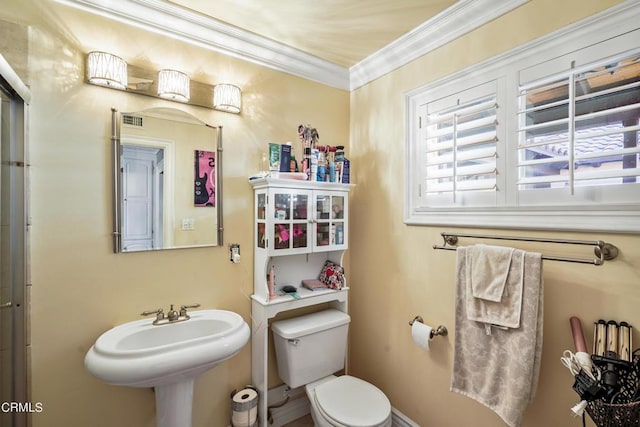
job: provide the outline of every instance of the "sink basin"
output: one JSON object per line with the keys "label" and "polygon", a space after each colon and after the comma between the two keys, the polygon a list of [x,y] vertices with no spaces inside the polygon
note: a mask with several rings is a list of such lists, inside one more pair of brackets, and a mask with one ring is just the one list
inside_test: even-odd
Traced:
{"label": "sink basin", "polygon": [[85,366],[93,375],[109,384],[134,387],[154,387],[156,392],[157,426],[190,426],[193,382],[196,376],[237,354],[249,340],[250,330],[247,324],[239,314],[224,310],[201,310],[189,312],[190,320],[153,326],[151,318],[129,322],[115,327],[107,331],[98,338],[85,357]]}
{"label": "sink basin", "polygon": [[114,327],[101,335],[86,355],[85,366],[95,376],[110,384],[139,387],[151,387],[174,382],[179,379],[197,375],[236,355],[248,341],[250,334],[249,327],[240,315],[231,311],[219,310],[201,310],[189,312],[190,319],[185,321],[160,325],[153,325],[150,319],[137,320]]}

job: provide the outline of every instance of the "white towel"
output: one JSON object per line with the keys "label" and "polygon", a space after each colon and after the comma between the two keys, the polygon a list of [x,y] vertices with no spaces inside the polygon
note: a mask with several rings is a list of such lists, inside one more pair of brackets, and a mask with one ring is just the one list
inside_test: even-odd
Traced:
{"label": "white towel", "polygon": [[494,246],[479,244],[467,247],[466,253],[467,257],[467,280],[471,285],[473,297],[495,302],[500,302],[502,297],[513,255],[515,249],[510,247]]}
{"label": "white towel", "polygon": [[491,333],[491,325],[506,328],[518,328],[520,324],[522,300],[522,294],[524,275],[524,251],[510,248],[509,262],[503,262],[501,266],[502,272],[496,265],[492,266],[493,271],[501,276],[500,280],[504,282],[501,298],[495,301],[477,297],[473,294],[472,285],[473,277],[470,277],[469,262],[474,259],[469,257],[469,252],[477,248],[467,247],[466,252],[467,271],[466,288],[467,319],[485,323],[487,333]]}
{"label": "white towel", "polygon": [[454,342],[454,357],[451,390],[471,398],[486,406],[499,415],[509,427],[521,427],[523,413],[526,407],[534,398],[537,386],[542,348],[543,316],[543,290],[541,253],[524,253],[524,277],[520,328],[506,330],[496,329],[491,335],[487,335],[483,324],[468,319],[466,309],[467,278],[466,248],[460,246],[457,250],[455,335]]}

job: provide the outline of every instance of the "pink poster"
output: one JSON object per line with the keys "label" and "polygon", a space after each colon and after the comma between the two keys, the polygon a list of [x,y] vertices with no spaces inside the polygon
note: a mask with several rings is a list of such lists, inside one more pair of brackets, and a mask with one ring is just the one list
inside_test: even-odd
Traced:
{"label": "pink poster", "polygon": [[195,150],[195,168],[194,191],[194,206],[215,206],[215,152],[209,151]]}

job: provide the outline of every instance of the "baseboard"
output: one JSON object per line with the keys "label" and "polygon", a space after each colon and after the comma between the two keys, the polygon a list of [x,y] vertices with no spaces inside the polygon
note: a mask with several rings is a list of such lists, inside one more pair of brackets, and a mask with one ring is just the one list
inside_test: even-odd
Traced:
{"label": "baseboard", "polygon": [[392,427],[421,427],[409,418],[404,414],[395,408],[392,407]]}
{"label": "baseboard", "polygon": [[280,427],[304,416],[310,413],[309,402],[303,387],[288,390],[285,385],[268,390],[268,398],[269,406],[277,405],[289,395],[289,401],[281,407],[272,409],[271,414],[274,422],[268,427]]}

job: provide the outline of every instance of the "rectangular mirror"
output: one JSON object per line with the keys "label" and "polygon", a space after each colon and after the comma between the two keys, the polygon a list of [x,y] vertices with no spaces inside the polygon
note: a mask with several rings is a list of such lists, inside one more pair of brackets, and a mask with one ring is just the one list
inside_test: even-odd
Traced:
{"label": "rectangular mirror", "polygon": [[214,246],[222,245],[222,142],[221,127],[210,126],[191,115],[177,109],[163,108],[127,113],[119,113],[113,109],[114,190],[114,252],[127,252]]}

